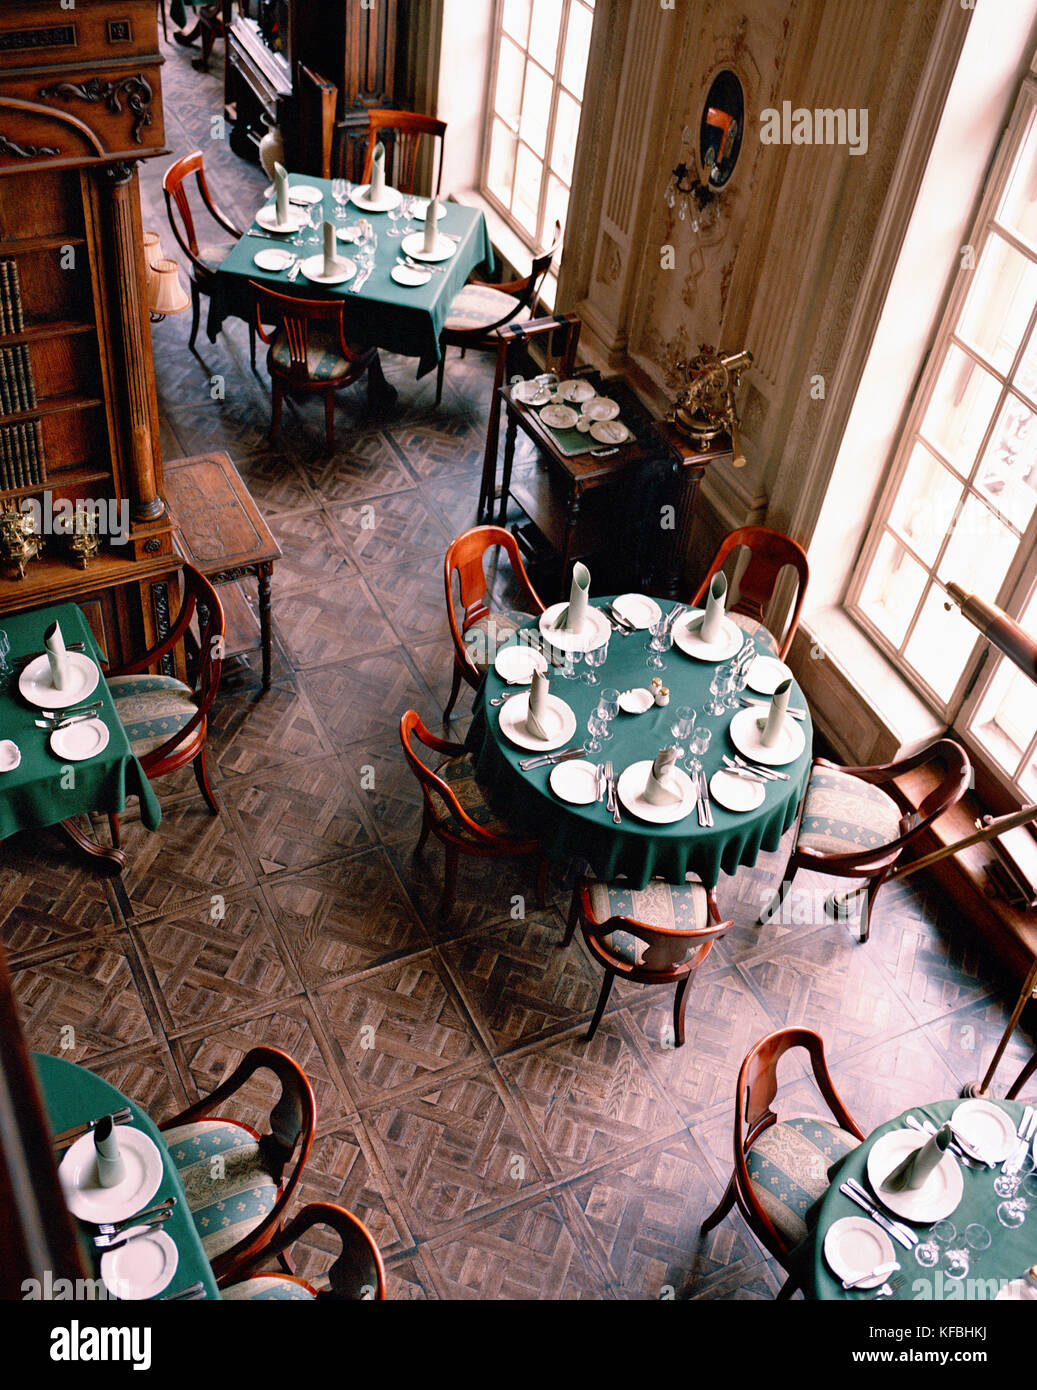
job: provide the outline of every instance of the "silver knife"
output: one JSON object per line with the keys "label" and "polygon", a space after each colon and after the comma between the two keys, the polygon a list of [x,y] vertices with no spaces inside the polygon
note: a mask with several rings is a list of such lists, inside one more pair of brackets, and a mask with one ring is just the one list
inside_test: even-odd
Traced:
{"label": "silver knife", "polygon": [[248,237],[256,237],[264,239],[270,239],[278,242],[283,245],[285,244],[285,238],[294,234],[287,232],[280,234],[276,234],[262,230],[251,229],[244,234]]}
{"label": "silver knife", "polygon": [[[102,1120],[110,1116],[104,1115],[62,1131],[52,1137],[51,1143],[53,1148],[67,1147],[73,1143],[79,1138],[93,1130]],[[132,1112],[128,1106],[109,1113],[114,1124],[127,1123],[132,1117]]]}
{"label": "silver knife", "polygon": [[840,1191],[864,1210],[893,1238],[905,1248],[910,1250],[914,1243],[910,1241],[898,1230],[869,1202],[845,1183],[840,1185]]}
{"label": "silver knife", "polygon": [[601,606],[605,613],[622,632],[628,634],[636,631],[634,625],[624,618],[616,611],[611,603],[606,603]]}
{"label": "silver knife", "polygon": [[139,1212],[135,1215],[113,1223],[98,1223],[98,1234],[104,1236],[113,1236],[143,1222],[159,1213],[170,1209],[177,1205],[177,1197],[174,1195],[155,1205]]}
{"label": "silver knife", "polygon": [[706,813],[708,827],[713,828],[715,823],[711,807],[711,803],[708,785],[703,769],[699,769],[699,774],[702,793],[702,798]]}
{"label": "silver knife", "polygon": [[530,758],[519,760],[519,767],[524,771],[562,759],[577,756],[583,756],[586,750],[584,746],[580,745]]}
{"label": "silver knife", "polygon": [[56,722],[44,720],[34,720],[36,727],[53,732],[66,728],[72,725],[97,719],[100,717],[93,713],[88,712],[83,714],[65,718]]}
{"label": "silver knife", "polygon": [[297,279],[302,269],[303,261],[299,256],[287,274],[287,279],[293,282]]}
{"label": "silver knife", "polygon": [[132,1241],[150,1233],[168,1221],[172,1215],[172,1209],[168,1209],[140,1224],[140,1229],[132,1230],[129,1235],[107,1236],[102,1235],[95,1238],[95,1245],[99,1250],[110,1251],[121,1248]]}
{"label": "silver knife", "polygon": [[595,804],[600,803],[604,790],[604,772],[601,764],[595,764]]}
{"label": "silver knife", "polygon": [[895,1228],[913,1245],[918,1243],[919,1237],[915,1231],[902,1222],[891,1216],[886,1215],[875,1203],[870,1194],[857,1179],[850,1178],[845,1182],[849,1188],[856,1191],[865,1200],[870,1203],[874,1212],[891,1226]]}

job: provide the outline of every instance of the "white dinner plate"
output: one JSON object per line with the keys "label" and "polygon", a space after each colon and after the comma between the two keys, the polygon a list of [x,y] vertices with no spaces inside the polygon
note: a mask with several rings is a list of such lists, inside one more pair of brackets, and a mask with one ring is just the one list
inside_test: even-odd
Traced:
{"label": "white dinner plate", "polygon": [[[166,1231],[156,1228],[145,1234],[137,1235],[125,1245],[103,1253],[100,1264],[100,1273],[105,1285],[118,1299],[135,1301],[149,1299],[160,1293],[171,1281],[178,1265],[178,1251],[175,1243]],[[127,1236],[147,1228],[137,1226],[128,1228],[121,1234]]]}
{"label": "white dinner plate", "polygon": [[589,432],[592,438],[600,443],[612,445],[618,445],[626,442],[633,437],[627,426],[617,419],[610,420],[598,420],[591,424]]}
{"label": "white dinner plate", "polygon": [[532,680],[534,671],[539,671],[544,675],[548,670],[548,661],[544,655],[528,646],[511,644],[503,647],[498,651],[494,663],[494,669],[501,678],[510,684],[529,684]]}
{"label": "white dinner plate", "polygon": [[[412,201],[412,209],[409,215],[412,219],[423,221],[426,219],[427,210],[431,200],[427,198],[419,197],[415,197]],[[441,210],[442,208],[442,199],[441,201]]]}
{"label": "white dinner plate", "polygon": [[649,759],[631,764],[620,775],[616,782],[616,792],[626,809],[639,818],[651,823],[662,824],[672,823],[684,818],[695,808],[697,797],[689,775],[675,765],[668,774],[682,791],[681,802],[663,806],[654,804],[646,800],[643,795],[654,761]]}
{"label": "white dinner plate", "polygon": [[349,280],[355,275],[357,267],[354,261],[348,258],[338,258],[339,269],[331,275],[324,275],[324,257],[322,252],[302,261],[301,269],[306,278],[314,283],[327,284],[337,284],[344,283]]}
{"label": "white dinner plate", "polygon": [[592,421],[608,421],[616,419],[620,413],[620,406],[614,400],[604,397],[596,396],[584,401],[582,405],[582,415]]}
{"label": "white dinner plate", "polygon": [[559,798],[571,804],[578,805],[590,804],[598,800],[597,787],[598,765],[587,760],[575,760],[559,763],[552,768],[549,780],[551,788]]}
{"label": "white dinner plate", "polygon": [[538,407],[550,403],[552,396],[550,388],[534,380],[525,380],[517,383],[512,390],[512,397],[521,403]]}
{"label": "white dinner plate", "polygon": [[377,201],[372,201],[368,196],[369,186],[360,186],[352,191],[350,195],[350,201],[356,206],[366,211],[379,212],[387,212],[398,205],[402,200],[402,195],[400,191],[388,186],[384,188],[382,198]]}
{"label": "white dinner plate", "polygon": [[254,254],[254,263],[261,269],[271,272],[279,272],[293,264],[296,258],[296,253],[287,249],[271,248],[265,248]]}
{"label": "white dinner plate", "polygon": [[98,667],[87,655],[69,651],[66,656],[70,666],[69,681],[63,689],[57,690],[51,682],[50,665],[46,654],[36,658],[24,667],[19,677],[18,690],[29,703],[45,709],[62,709],[71,707],[93,692],[97,685],[99,677]]}
{"label": "white dinner plate", "polygon": [[143,1208],[159,1188],[163,1173],[162,1159],[158,1148],[146,1133],[129,1125],[117,1125],[114,1130],[126,1171],[121,1182],[113,1187],[101,1187],[97,1181],[96,1151],[93,1130],[82,1136],[71,1145],[61,1162],[58,1170],[68,1208],[75,1216],[92,1223],[115,1222],[132,1216]]}
{"label": "white dinner plate", "polygon": [[547,739],[535,738],[526,727],[530,692],[524,691],[516,695],[500,708],[499,721],[501,731],[510,742],[523,749],[547,752],[563,746],[571,738],[577,727],[576,715],[560,697],[548,693],[545,717],[550,733]]}
{"label": "white dinner plate", "polygon": [[[555,392],[555,398],[558,403],[581,403],[591,401],[597,394],[595,388],[589,381],[578,379],[568,379],[559,384]],[[598,418],[609,418],[599,416]]]}
{"label": "white dinner plate", "polygon": [[570,429],[576,426],[579,418],[578,414],[572,407],[562,404],[551,403],[545,406],[540,413],[540,419],[548,426],[554,429]]}
{"label": "white dinner plate", "polygon": [[21,754],[17,745],[12,740],[2,740],[0,744],[0,772],[12,771],[19,766],[21,759]]}
{"label": "white dinner plate", "polygon": [[747,812],[755,809],[761,805],[765,796],[765,787],[761,782],[720,770],[715,773],[709,783],[710,794],[723,807],[734,812]]}
{"label": "white dinner plate", "polygon": [[761,743],[758,721],[766,717],[766,709],[762,715],[759,707],[741,709],[734,715],[729,727],[731,739],[737,750],[752,761],[771,766],[779,766],[792,762],[802,753],[805,746],[805,733],[802,723],[787,716],[779,734],[777,742],[768,748]]}
{"label": "white dinner plate", "polygon": [[551,646],[561,651],[580,652],[599,647],[608,641],[613,629],[603,613],[589,603],[583,630],[579,634],[557,629],[553,626],[554,622],[568,606],[567,600],[549,606],[539,617],[539,627],[543,636],[547,638]]}
{"label": "white dinner plate", "polygon": [[320,189],[310,185],[289,185],[289,202],[305,206],[310,206],[323,200],[324,195]]}
{"label": "white dinner plate", "polygon": [[924,1146],[931,1136],[911,1129],[890,1131],[874,1143],[868,1155],[867,1172],[872,1189],[883,1206],[908,1220],[929,1224],[950,1216],[960,1203],[964,1188],[962,1169],[953,1153],[947,1151],[921,1188],[896,1192],[887,1191],[882,1185],[885,1179],[913,1152]]}
{"label": "white dinner plate", "polygon": [[95,717],[88,720],[83,720],[54,731],[50,736],[49,742],[52,751],[59,757],[67,761],[80,761],[88,759],[102,752],[108,745],[110,734],[108,728],[100,718]]}
{"label": "white dinner plate", "polygon": [[862,1277],[881,1266],[887,1266],[896,1262],[896,1255],[891,1240],[878,1224],[864,1216],[848,1216],[833,1223],[826,1233],[823,1246],[825,1257],[834,1274],[842,1281],[861,1281],[855,1285],[862,1289],[874,1288],[883,1283],[889,1273],[866,1278]]}
{"label": "white dinner plate", "polygon": [[620,693],[619,706],[623,712],[635,715],[644,713],[655,706],[654,696],[648,688],[635,688]]}
{"label": "white dinner plate", "polygon": [[702,638],[698,630],[705,610],[693,610],[678,618],[672,628],[673,644],[686,654],[702,661],[718,663],[728,659],[741,649],[746,634],[734,621],[725,615],[721,620],[720,635],[716,641],[708,643]]}
{"label": "white dinner plate", "polygon": [[255,216],[255,220],[258,225],[269,231],[284,235],[290,235],[298,231],[306,222],[306,215],[289,207],[289,220],[284,224],[280,224],[277,219],[276,203],[266,205],[258,210]]}
{"label": "white dinner plate", "polygon": [[432,272],[419,270],[403,265],[395,265],[391,271],[391,278],[398,283],[410,287],[418,287],[426,284],[432,279]]}
{"label": "white dinner plate", "polygon": [[431,262],[446,261],[456,253],[458,244],[444,235],[438,234],[433,252],[424,251],[424,233],[418,232],[403,238],[401,245],[403,252],[415,259]]}
{"label": "white dinner plate", "polygon": [[792,672],[786,665],[776,658],[763,656],[757,656],[749,666],[747,674],[747,686],[758,694],[771,695],[784,680],[792,678]]}
{"label": "white dinner plate", "polygon": [[1015,1123],[1005,1110],[988,1100],[978,1098],[965,1100],[955,1108],[951,1118],[952,1128],[989,1164],[1002,1163],[1018,1144]]}
{"label": "white dinner plate", "polygon": [[648,596],[634,593],[619,595],[612,603],[612,607],[619,616],[639,629],[646,630],[660,620],[662,612],[655,600]]}

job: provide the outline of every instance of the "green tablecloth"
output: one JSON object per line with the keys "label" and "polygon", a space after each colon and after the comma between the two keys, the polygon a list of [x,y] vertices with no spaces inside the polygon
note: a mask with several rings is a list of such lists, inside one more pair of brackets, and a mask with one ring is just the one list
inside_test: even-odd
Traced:
{"label": "green tablecloth", "polygon": [[[993,1240],[986,1252],[971,1254],[969,1274],[964,1281],[949,1280],[941,1270],[921,1267],[910,1252],[894,1241],[895,1256],[906,1279],[891,1297],[905,1301],[993,1297],[997,1289],[986,1281],[1010,1281],[1021,1277],[1037,1260],[1037,1210],[1030,1211],[1024,1224],[1016,1229],[1005,1228],[997,1219],[996,1208],[1003,1199],[994,1192],[993,1182],[1000,1169],[962,1167],[965,1188],[958,1209],[947,1217],[960,1234],[968,1224],[979,1223],[987,1228]],[[837,1167],[832,1184],[817,1206],[813,1236],[801,1265],[806,1296],[825,1300],[859,1300],[871,1297],[874,1291],[844,1291],[823,1258],[823,1237],[834,1222],[846,1216],[867,1216],[864,1212],[839,1190],[839,1184],[853,1177],[871,1192],[866,1175],[867,1158],[873,1144],[888,1132],[905,1127],[905,1116],[909,1113],[939,1125],[950,1118],[960,1099],[922,1105],[879,1127]],[[1018,1127],[1024,1106],[1021,1102],[999,1101]],[[918,1231],[924,1241],[926,1227],[905,1222]]]}
{"label": "green tablecloth", "polygon": [[[693,872],[708,886],[715,886],[721,870],[732,875],[741,865],[752,865],[762,851],[773,851],[795,818],[811,763],[812,725],[804,720],[806,747],[798,759],[780,770],[789,773],[790,781],[767,781],[762,805],[750,813],[731,813],[712,801],[714,827],[700,828],[696,811],[672,825],[647,825],[621,808],[622,824],[616,827],[603,802],[586,807],[561,803],[548,786],[550,767],[523,773],[517,765],[531,753],[513,747],[500,732],[497,711],[486,702],[506,689],[505,684],[491,668],[476,697],[474,718],[467,739],[477,776],[512,827],[541,839],[551,859],[585,859],[600,880],[626,877],[634,887],[644,887],[653,876],[678,884]],[[605,687],[625,689],[647,687],[656,673],[670,689],[670,705],[637,716],[620,713],[613,725],[615,736],[593,760],[612,759],[617,778],[629,764],[655,756],[659,749],[675,742],[670,729],[676,707],[690,704],[713,733],[710,748],[702,758],[707,780],[722,767],[722,755],[736,752],[727,729],[732,713],[715,718],[702,714],[715,666],[688,657],[675,647],[664,656],[665,669],[659,673],[646,667],[647,631],[625,636],[617,632],[611,636],[606,664],[598,669],[599,685],[592,687],[550,673],[552,691],[570,704],[578,720],[571,745],[585,741],[587,720]],[[805,698],[794,682],[791,705],[805,708]]]}
{"label": "green tablecloth", "polygon": [[[41,1090],[53,1132],[57,1133],[128,1105],[132,1112],[132,1125],[145,1133],[156,1143],[163,1160],[163,1177],[158,1191],[144,1206],[150,1207],[175,1194],[178,1200],[172,1216],[163,1226],[177,1246],[179,1262],[172,1280],[158,1297],[174,1293],[201,1279],[209,1299],[219,1299],[215,1280],[188,1208],[184,1192],[174,1165],[154,1123],[144,1111],[110,1084],[87,1069],[62,1059],[35,1052],[33,1058]],[[99,1254],[89,1239],[83,1243],[94,1263],[94,1274],[99,1277]],[[87,1235],[97,1233],[92,1225],[83,1222],[82,1229]]]}
{"label": "green tablecloth", "polygon": [[103,706],[97,713],[109,730],[109,745],[99,754],[82,762],[66,763],[50,750],[48,733],[34,726],[40,710],[28,704],[18,692],[18,658],[43,651],[44,632],[57,619],[66,643],[84,641],[86,654],[99,663],[100,654],[82,610],[75,604],[62,604],[0,617],[0,626],[8,633],[15,672],[0,695],[0,738],[14,740],[22,753],[19,767],[0,774],[0,840],[27,828],[49,826],[87,812],[123,812],[128,795],[139,796],[143,824],[154,831],[161,821],[161,810],[147,777],[133,754],[102,673],[96,689],[85,701],[103,700]]}
{"label": "green tablecloth", "polygon": [[177,28],[184,28],[187,24],[187,18],[185,5],[190,5],[193,9],[204,0],[171,0],[169,8],[169,17]]}
{"label": "green tablecloth", "polygon": [[[461,236],[455,254],[447,261],[435,263],[441,268],[424,286],[406,287],[390,278],[403,238],[388,236],[391,224],[387,213],[363,213],[351,203],[344,223],[337,220],[330,180],[293,174],[288,181],[320,188],[324,194],[324,216],[338,227],[355,226],[366,215],[378,237],[373,273],[356,295],[350,291],[350,281],[336,287],[309,282],[301,272],[293,282],[287,279],[288,272],[264,272],[254,262],[255,253],[280,245],[296,251],[300,239],[313,234],[308,226],[294,237],[278,237],[276,241],[246,234],[228,254],[211,283],[207,333],[213,342],[225,317],[234,316],[248,320],[253,317],[253,297],[248,281],[256,280],[295,297],[342,298],[345,335],[350,342],[419,358],[418,376],[432,370],[440,360],[439,338],[452,301],[477,266],[493,267],[493,252],[482,211],[444,201],[439,230]],[[300,252],[305,256],[322,254],[322,246],[306,246]],[[349,243],[340,243],[340,255],[350,255]]]}

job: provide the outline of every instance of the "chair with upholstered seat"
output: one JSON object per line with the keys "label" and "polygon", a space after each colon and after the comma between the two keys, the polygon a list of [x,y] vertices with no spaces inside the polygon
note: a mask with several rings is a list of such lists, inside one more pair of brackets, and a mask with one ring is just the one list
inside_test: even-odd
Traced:
{"label": "chair with upholstered seat", "polygon": [[[277,292],[258,282],[249,281],[255,296],[255,329],[268,346],[267,365],[271,377],[272,399],[271,438],[275,437],[280,427],[284,392],[322,393],[324,399],[327,451],[334,452],[334,414],[336,393],[369,373],[369,393],[381,376],[377,348],[355,348],[346,341],[343,328],[343,301],[297,298]],[[263,329],[263,322],[277,326],[269,333]]]}
{"label": "chair with upholstered seat", "polygon": [[447,346],[458,346],[464,352],[469,348],[496,353],[499,346],[497,331],[501,327],[530,320],[535,314],[541,288],[561,245],[562,228],[560,221],[555,223],[552,245],[533,258],[530,275],[497,285],[473,281],[464,286],[451,303],[439,340],[441,354],[437,375],[436,405],[441,402]]}
{"label": "chair with upholstered seat", "polygon": [[[169,222],[178,243],[188,258],[192,305],[192,323],[188,347],[194,347],[199,324],[201,295],[210,295],[213,279],[222,262],[242,233],[225,213],[218,208],[210,194],[205,175],[202,150],[195,150],[174,162],[164,173],[163,188]],[[185,184],[193,173],[196,178],[197,188],[204,206],[211,217],[235,241],[217,244],[200,244]],[[255,367],[255,330],[250,322],[249,327],[251,364]]]}
{"label": "chair with upholstered seat", "polygon": [[[866,1137],[835,1091],[825,1060],[821,1036],[805,1028],[785,1027],[766,1036],[753,1046],[740,1067],[736,1088],[734,1130],[734,1171],[720,1203],[700,1227],[703,1235],[715,1226],[737,1206],[756,1238],[788,1270],[791,1253],[807,1234],[806,1213],[829,1187],[828,1168],[851,1152]],[[835,1122],[808,1116],[780,1120],[771,1108],[778,1089],[777,1070],[780,1059],[792,1049],[803,1048],[809,1056],[814,1078]],[[782,1291],[786,1297],[796,1287],[794,1278]]]}
{"label": "chair with upholstered seat", "polygon": [[[860,941],[868,940],[875,896],[907,847],[966,793],[972,777],[970,760],[962,747],[950,739],[941,739],[912,756],[892,764],[843,768],[824,759],[814,760],[803,801],[794,846],[775,897],[759,919],[762,926],[777,914],[799,868],[806,868],[819,873],[866,880],[866,898],[860,914]],[[894,780],[932,763],[943,764],[943,774],[917,809]]]}
{"label": "chair with upholstered seat", "polygon": [[438,197],[440,193],[447,123],[424,114],[394,109],[375,108],[368,111],[368,136],[363,169],[363,185],[369,185],[372,174],[374,150],[380,140],[386,151],[386,183],[404,194],[414,194],[417,159],[423,139],[428,138],[438,150],[435,179],[430,185],[430,194]]}
{"label": "chair with upholstered seat", "polygon": [[[444,575],[447,609],[454,651],[454,667],[451,693],[444,711],[444,720],[448,719],[460,690],[462,680],[477,689],[485,673],[493,664],[498,648],[508,642],[516,630],[544,611],[544,605],[532,587],[514,536],[503,527],[488,525],[472,528],[458,536],[447,549],[444,565]],[[491,611],[487,595],[487,580],[484,566],[486,553],[495,546],[503,549],[510,562],[515,583],[527,608],[520,610]],[[460,624],[455,609],[454,582],[456,575],[462,612]]]}
{"label": "chair with upholstered seat", "polygon": [[[275,1048],[260,1046],[250,1049],[229,1077],[209,1095],[158,1126],[179,1175],[202,1245],[219,1284],[229,1282],[238,1265],[277,1237],[310,1151],[316,1120],[316,1108],[312,1089],[304,1072],[290,1056]],[[263,1135],[241,1120],[212,1115],[262,1069],[272,1071],[280,1085],[280,1094],[269,1114],[269,1132]],[[285,1177],[294,1154],[294,1165]]]}
{"label": "chair with upholstered seat", "polygon": [[[267,1301],[280,1300],[303,1301],[380,1301],[386,1298],[385,1270],[381,1255],[371,1234],[357,1217],[341,1206],[320,1202],[305,1206],[270,1243],[235,1269],[233,1283],[221,1288],[221,1298],[226,1301]],[[322,1226],[329,1227],[339,1239],[339,1252],[327,1272],[327,1288],[318,1288],[311,1280],[269,1269],[272,1261],[313,1229]]]}
{"label": "chair with upholstered seat", "polygon": [[[738,599],[728,609],[732,620],[745,630],[762,638],[783,661],[788,655],[799,621],[809,576],[807,555],[799,544],[782,533],[767,527],[750,526],[737,529],[724,538],[692,601],[695,607],[703,604],[711,580],[721,570],[732,553],[745,548],[749,553],[747,564],[738,577]],[[771,638],[764,624],[764,610],[773,598],[784,571],[790,567],[795,570],[798,582],[792,610],[782,639]]]}
{"label": "chair with upholstered seat", "polygon": [[620,881],[609,883],[583,878],[574,887],[566,935],[561,945],[569,947],[578,924],[590,952],[606,971],[595,1012],[584,1040],[589,1041],[597,1030],[616,976],[641,984],[675,984],[673,1021],[674,1047],[682,1046],[685,1040],[685,1002],[695,974],[712,950],[713,944],[731,928],[732,921],[721,921],[714,893],[698,882],[675,885],[655,880],[639,891]]}
{"label": "chair with upholstered seat", "polygon": [[[470,755],[462,744],[443,740],[429,732],[415,711],[407,710],[400,720],[400,736],[406,761],[420,784],[423,798],[422,827],[414,853],[420,853],[430,832],[443,844],[446,856],[444,887],[438,910],[445,916],[450,912],[455,896],[459,854],[494,858],[536,856],[538,861],[537,880],[537,906],[545,906],[547,864],[540,842],[530,837],[516,835],[488,803],[475,775]],[[439,757],[435,768],[429,767],[415,749],[414,738]]]}
{"label": "chair with upholstered seat", "polygon": [[[206,577],[187,564],[182,571],[183,591],[178,615],[167,637],[152,650],[109,675],[106,681],[131,747],[150,780],[192,763],[199,790],[213,814],[219,814],[220,809],[209,780],[206,758],[207,717],[218,691],[226,630],[223,608],[215,589]],[[168,674],[149,670],[185,642],[196,616],[198,631],[197,667],[193,687]],[[119,816],[112,812],[108,818],[114,845],[120,845]]]}

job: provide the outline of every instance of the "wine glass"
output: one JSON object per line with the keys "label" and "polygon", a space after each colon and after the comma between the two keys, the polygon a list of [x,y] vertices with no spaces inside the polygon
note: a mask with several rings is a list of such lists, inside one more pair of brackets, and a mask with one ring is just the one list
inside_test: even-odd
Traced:
{"label": "wine glass", "polygon": [[945,1253],[948,1278],[958,1280],[966,1278],[969,1272],[973,1255],[977,1256],[991,1245],[991,1236],[987,1228],[979,1223],[973,1223],[965,1227],[962,1233],[962,1242],[952,1249],[948,1248]]}
{"label": "wine glass", "polygon": [[704,706],[704,713],[714,717],[724,714],[727,710],[727,698],[733,688],[733,676],[730,666],[726,664],[716,667],[709,687],[713,700]]}
{"label": "wine glass", "polygon": [[311,205],[307,210],[305,223],[310,229],[310,234],[305,237],[306,244],[320,244],[322,240],[323,204],[319,202]]}
{"label": "wine glass", "polygon": [[675,709],[671,729],[672,736],[682,743],[690,739],[695,730],[697,719],[697,714],[691,706],[680,706]]}
{"label": "wine glass", "polygon": [[1037,1190],[1033,1181],[1034,1161],[1028,1154],[1013,1174],[1002,1174],[995,1179],[994,1187],[998,1195],[1007,1195],[1005,1200],[998,1205],[996,1212],[999,1223],[1009,1229],[1016,1229],[1024,1224],[1031,1200],[1037,1198]]}
{"label": "wine glass", "polygon": [[416,204],[414,195],[406,195],[402,200],[400,206],[406,221],[402,234],[407,236],[416,230],[413,224]]}
{"label": "wine glass", "polygon": [[950,1221],[937,1221],[929,1230],[928,1238],[915,1246],[915,1258],[918,1264],[926,1268],[934,1268],[939,1264],[945,1250],[954,1240],[957,1234],[956,1227]]}
{"label": "wine glass", "polygon": [[731,689],[727,697],[726,704],[728,709],[736,709],[740,707],[742,692],[747,688],[749,662],[736,660],[731,663]]}
{"label": "wine glass", "polygon": [[701,755],[708,751],[710,744],[712,731],[704,725],[697,725],[689,736],[688,743],[689,752],[683,765],[687,772],[694,775],[702,770]]}
{"label": "wine glass", "polygon": [[615,719],[619,711],[619,691],[611,688],[603,688],[600,694],[599,701],[595,712],[605,723],[604,741],[611,741],[614,736],[610,723]]}
{"label": "wine glass", "polygon": [[5,630],[0,630],[0,689],[5,687],[12,672],[13,668],[9,660],[10,644],[8,635]]}
{"label": "wine glass", "polygon": [[563,664],[558,670],[565,680],[579,679],[577,669],[583,654],[576,651],[560,651]]}
{"label": "wine glass", "polygon": [[608,653],[608,642],[602,645],[588,650],[584,653],[584,659],[585,671],[581,678],[583,683],[593,686],[598,684],[598,678],[595,673],[597,668],[605,663]]}
{"label": "wine glass", "polygon": [[646,664],[650,669],[659,670],[665,669],[662,654],[670,649],[672,645],[672,634],[665,618],[661,619],[649,628],[650,640],[646,647],[649,654]]}
{"label": "wine glass", "polygon": [[396,238],[402,235],[399,225],[400,218],[404,215],[402,201],[388,210],[388,217],[391,224],[387,234],[389,237]]}
{"label": "wine glass", "polygon": [[584,746],[587,753],[596,753],[601,750],[604,736],[607,731],[607,724],[595,712],[589,716],[587,727],[591,737]]}
{"label": "wine glass", "polygon": [[1025,1180],[1032,1172],[1034,1168],[1034,1159],[1028,1154],[1023,1157],[1018,1166],[1007,1172],[999,1172],[994,1180],[993,1187],[998,1196],[1007,1199],[1014,1198]]}

